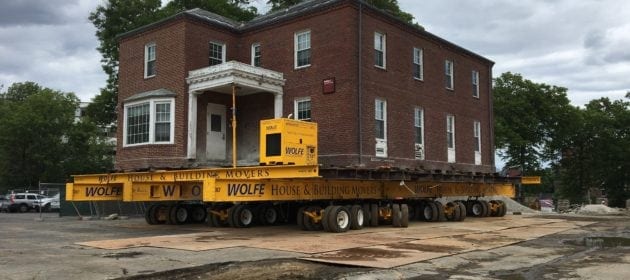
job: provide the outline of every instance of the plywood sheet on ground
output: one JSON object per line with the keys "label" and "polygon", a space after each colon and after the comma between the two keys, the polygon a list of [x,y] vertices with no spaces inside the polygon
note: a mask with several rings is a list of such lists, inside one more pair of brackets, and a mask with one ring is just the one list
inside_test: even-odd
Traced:
{"label": "plywood sheet on ground", "polygon": [[260,229],[207,228],[205,232],[123,239],[82,242],[76,244],[104,249],[123,249],[143,246],[198,251],[235,247],[245,247],[296,252],[309,255],[303,259],[313,261],[379,268],[388,268],[450,255],[454,255],[476,250],[487,250],[537,238],[546,235],[574,229],[587,224],[583,222],[575,222],[558,219],[531,218],[518,216],[508,216],[503,218],[469,219],[460,223],[412,223],[409,228],[393,228],[385,226],[338,234],[298,231],[293,227],[271,227]]}

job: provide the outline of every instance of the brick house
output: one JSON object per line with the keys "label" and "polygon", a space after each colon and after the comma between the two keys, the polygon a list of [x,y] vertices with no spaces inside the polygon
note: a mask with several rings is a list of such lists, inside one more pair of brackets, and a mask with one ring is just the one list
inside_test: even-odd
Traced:
{"label": "brick house", "polygon": [[325,167],[373,167],[388,166],[421,170],[456,170],[470,172],[494,172],[493,126],[491,89],[492,61],[400,20],[359,0],[317,0],[302,3],[285,10],[261,16],[247,23],[236,22],[200,9],[189,10],[121,35],[119,76],[117,169],[126,170],[153,168],[187,168],[230,165],[232,136],[230,125],[233,88],[236,93],[236,104],[238,161],[240,165],[258,164],[258,120],[286,116],[317,122],[319,129],[318,149],[320,163]]}

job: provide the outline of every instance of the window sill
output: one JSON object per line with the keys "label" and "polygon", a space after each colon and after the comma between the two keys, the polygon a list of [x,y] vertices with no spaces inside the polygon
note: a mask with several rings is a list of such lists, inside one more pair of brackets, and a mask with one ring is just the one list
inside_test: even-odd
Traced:
{"label": "window sill", "polygon": [[156,75],[152,75],[150,76],[145,76],[144,78],[145,80],[150,79],[156,77]]}
{"label": "window sill", "polygon": [[294,70],[299,70],[303,69],[308,68],[312,65],[310,64],[307,65],[299,66],[294,67]]}
{"label": "window sill", "polygon": [[125,144],[124,143],[123,148],[137,148],[153,146],[162,146],[175,145],[175,143],[171,142],[160,142],[156,143],[147,143],[129,144]]}
{"label": "window sill", "polygon": [[415,81],[424,82],[423,78],[421,78],[413,77],[413,78]]}
{"label": "window sill", "polygon": [[387,71],[386,67],[384,66],[382,66],[374,65],[375,68],[385,71]]}

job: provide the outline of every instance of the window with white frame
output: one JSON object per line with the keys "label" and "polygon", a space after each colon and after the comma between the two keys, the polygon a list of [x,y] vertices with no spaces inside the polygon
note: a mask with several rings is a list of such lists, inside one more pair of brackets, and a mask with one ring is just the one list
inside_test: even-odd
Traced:
{"label": "window with white frame", "polygon": [[472,73],[472,89],[473,97],[478,98],[479,98],[479,72],[473,70]]}
{"label": "window with white frame", "polygon": [[423,80],[423,50],[419,48],[414,48],[413,51],[413,76],[414,78],[419,80]]}
{"label": "window with white frame", "polygon": [[375,60],[375,66],[382,68],[386,68],[386,35],[378,32],[375,32],[374,38]]}
{"label": "window with white frame", "polygon": [[295,68],[298,68],[310,66],[311,62],[311,35],[310,31],[303,31],[301,32],[295,33],[294,40],[294,49],[295,51],[294,56],[295,64]]}
{"label": "window with white frame", "polygon": [[253,43],[251,47],[251,65],[253,66],[260,67],[261,65],[261,47],[260,43]]}
{"label": "window with white frame", "polygon": [[387,104],[385,100],[379,99],[375,99],[375,141],[376,139],[375,148],[375,157],[387,157],[388,152],[387,151]]}
{"label": "window with white frame", "polygon": [[211,66],[221,64],[226,61],[226,51],[225,44],[216,42],[210,42],[209,45],[209,65]]}
{"label": "window with white frame", "polygon": [[453,89],[454,87],[454,75],[453,77],[454,70],[454,66],[453,62],[449,60],[445,60],[445,87],[448,89]]}
{"label": "window with white frame", "polygon": [[456,148],[455,147],[455,117],[452,115],[447,115],[447,148],[452,149]]}
{"label": "window with white frame", "polygon": [[299,120],[310,121],[311,119],[311,101],[310,97],[304,97],[306,98],[302,98],[296,99],[294,105],[295,119]]}
{"label": "window with white frame", "polygon": [[174,126],[173,127],[174,117],[174,99],[159,99],[142,101],[125,104],[124,109],[125,119],[124,128],[124,146],[130,146],[148,144],[172,144],[173,140]]}
{"label": "window with white frame", "polygon": [[475,121],[473,131],[474,129],[474,151],[476,152],[480,152],[481,150],[481,139],[480,130],[481,130],[479,121]]}
{"label": "window with white frame", "polygon": [[145,71],[144,72],[144,77],[147,78],[152,77],[156,75],[156,44],[154,43],[150,43],[146,45],[145,44],[144,67]]}
{"label": "window with white frame", "polygon": [[417,107],[414,110],[414,123],[415,145],[415,158],[418,159],[423,160],[424,158],[424,109]]}
{"label": "window with white frame", "polygon": [[375,134],[377,139],[386,139],[386,101],[378,99],[376,99],[375,104]]}

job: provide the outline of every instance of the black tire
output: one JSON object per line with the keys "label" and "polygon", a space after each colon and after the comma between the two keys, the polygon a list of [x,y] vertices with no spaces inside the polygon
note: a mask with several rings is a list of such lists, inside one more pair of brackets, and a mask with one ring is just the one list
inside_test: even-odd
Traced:
{"label": "black tire", "polygon": [[190,213],[186,207],[182,205],[172,205],[169,210],[169,220],[170,224],[179,225],[186,223],[186,222],[189,218]]}
{"label": "black tire", "polygon": [[435,222],[439,221],[439,216],[440,218],[439,211],[437,205],[434,201],[427,201],[425,205],[424,211],[424,216],[425,220],[431,222]]}
{"label": "black tire", "polygon": [[240,228],[249,227],[253,224],[254,220],[254,214],[251,208],[247,205],[238,205],[230,209],[228,213],[232,214],[230,216],[231,226],[233,227]]}
{"label": "black tire", "polygon": [[417,214],[415,220],[422,221],[426,221],[423,214],[424,208],[426,204],[426,202],[422,200],[416,203],[414,207]]}
{"label": "black tire", "polygon": [[[154,220],[154,224],[166,224],[168,219],[168,211],[169,209],[167,205],[161,204],[157,204],[152,210],[151,216]],[[164,217],[164,220],[159,219]]]}
{"label": "black tire", "polygon": [[377,204],[370,204],[370,226],[375,227],[377,227],[379,223],[379,208]]}
{"label": "black tire", "polygon": [[461,201],[457,201],[457,205],[459,206],[460,210],[460,219],[457,221],[464,221],[467,216],[467,210],[465,204]]}
{"label": "black tire", "polygon": [[484,213],[483,211],[482,217],[488,217],[490,214],[490,210],[491,210],[490,206],[488,202],[484,200],[479,201],[481,202],[483,209]]}
{"label": "black tire", "polygon": [[307,207],[303,206],[299,208],[297,212],[296,222],[298,226],[301,230],[307,230],[304,224],[304,216],[305,218],[304,212],[306,208]]}
{"label": "black tire", "polygon": [[401,217],[400,226],[406,228],[408,227],[410,218],[409,207],[407,204],[401,204],[400,207],[401,213]]}
{"label": "black tire", "polygon": [[202,223],[206,220],[207,212],[204,206],[203,205],[199,205],[195,204],[197,205],[192,205],[190,209],[190,221],[193,223]]}
{"label": "black tire", "polygon": [[402,215],[400,208],[400,206],[401,205],[393,203],[395,204],[392,204],[392,226],[395,227],[401,227],[401,223]]}
{"label": "black tire", "polygon": [[155,214],[155,211],[153,210],[156,206],[154,203],[153,205],[149,205],[149,206],[145,211],[145,221],[150,225],[155,225],[156,223],[156,221],[154,217],[151,216]]}
{"label": "black tire", "polygon": [[438,201],[433,201],[433,202],[436,206],[437,211],[438,215],[436,222],[437,221],[441,221],[445,220],[444,208],[442,203]]}
{"label": "black tire", "polygon": [[257,208],[257,209],[254,214],[255,214],[260,225],[273,225],[277,223],[279,219],[279,212],[278,210],[275,206],[271,205],[262,205],[258,207]]}
{"label": "black tire", "polygon": [[329,215],[331,212],[333,207],[334,207],[333,205],[329,205],[323,210],[321,222],[323,230],[326,231],[330,231],[329,222],[328,224],[329,219]]}
{"label": "black tire", "polygon": [[506,215],[507,211],[507,206],[505,202],[500,200],[498,200],[498,203],[500,203],[500,208],[498,215],[498,217],[504,217]]}
{"label": "black tire", "polygon": [[29,208],[27,204],[20,204],[19,209],[18,207],[19,211],[19,212],[24,213],[29,211]]}
{"label": "black tire", "polygon": [[358,205],[353,205],[350,209],[350,229],[353,230],[358,230],[362,229],[364,225],[366,220],[365,217],[365,212],[364,212],[362,207]]}
{"label": "black tire", "polygon": [[364,227],[366,227],[370,226],[371,218],[370,204],[366,204],[368,203],[362,205],[362,208],[364,216]]}
{"label": "black tire", "polygon": [[459,218],[460,213],[459,215],[460,210],[459,205],[452,202],[448,202],[445,207],[449,210],[447,214],[446,212],[445,215],[446,220],[451,221],[457,221]]}
{"label": "black tire", "polygon": [[469,203],[470,207],[469,215],[475,217],[483,217],[484,209],[484,205],[478,200],[474,201],[470,201]]}
{"label": "black tire", "polygon": [[238,224],[236,220],[237,214],[237,210],[243,206],[239,204],[240,205],[234,205],[228,209],[228,223],[230,227],[234,227],[234,228],[238,227]]}
{"label": "black tire", "polygon": [[335,206],[331,208],[331,212],[326,215],[328,219],[328,225],[331,232],[339,233],[348,231],[350,227],[351,221],[350,223],[350,218],[351,214],[347,208],[343,206]]}
{"label": "black tire", "polygon": [[[304,215],[304,220],[303,218],[305,228],[309,231],[317,231],[322,230],[323,227],[321,222],[316,222],[312,220],[310,216],[306,215]],[[305,211],[310,212],[317,212],[321,211],[321,207],[315,206],[308,206]]]}

